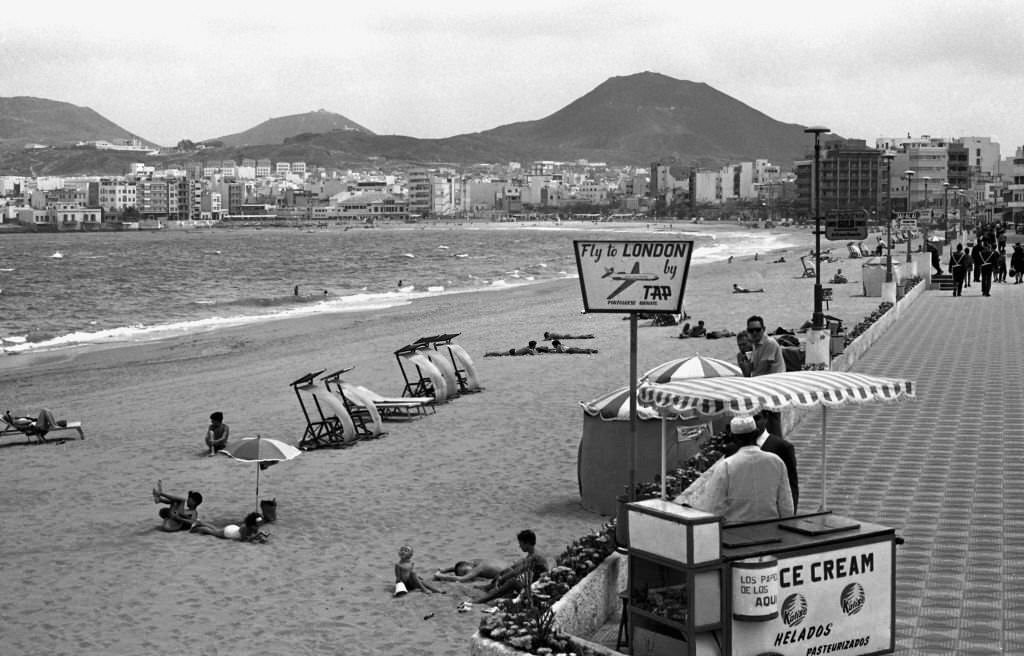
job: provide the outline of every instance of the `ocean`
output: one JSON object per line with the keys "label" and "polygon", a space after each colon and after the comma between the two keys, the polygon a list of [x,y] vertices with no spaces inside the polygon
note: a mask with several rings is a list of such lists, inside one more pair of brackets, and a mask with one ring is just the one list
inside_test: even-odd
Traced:
{"label": "ocean", "polygon": [[584,224],[489,224],[482,226],[423,226],[413,224],[381,228],[239,228],[100,233],[0,234],[0,346],[6,354],[160,339],[224,327],[318,313],[364,311],[411,303],[426,296],[502,289],[577,276],[572,239],[672,238],[695,241],[691,265],[794,246],[788,234],[760,230],[748,231],[717,226],[655,224],[652,229]]}

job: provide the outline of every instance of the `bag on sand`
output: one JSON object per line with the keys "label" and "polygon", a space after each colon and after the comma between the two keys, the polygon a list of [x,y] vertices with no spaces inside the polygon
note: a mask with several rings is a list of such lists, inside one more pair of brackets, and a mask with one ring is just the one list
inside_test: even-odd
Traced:
{"label": "bag on sand", "polygon": [[270,523],[276,521],[276,515],[277,507],[276,498],[269,500],[261,500],[260,503],[261,513],[265,522]]}

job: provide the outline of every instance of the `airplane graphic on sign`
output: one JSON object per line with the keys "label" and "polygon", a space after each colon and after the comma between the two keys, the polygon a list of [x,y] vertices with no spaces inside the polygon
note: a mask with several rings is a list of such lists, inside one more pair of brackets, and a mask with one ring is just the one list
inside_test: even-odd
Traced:
{"label": "airplane graphic on sign", "polygon": [[636,262],[629,273],[623,272],[615,273],[615,267],[609,267],[605,269],[605,273],[602,278],[610,278],[617,281],[623,281],[623,284],[614,290],[607,298],[608,301],[614,298],[638,281],[655,281],[659,279],[659,276],[654,274],[644,274],[639,272],[640,263]]}

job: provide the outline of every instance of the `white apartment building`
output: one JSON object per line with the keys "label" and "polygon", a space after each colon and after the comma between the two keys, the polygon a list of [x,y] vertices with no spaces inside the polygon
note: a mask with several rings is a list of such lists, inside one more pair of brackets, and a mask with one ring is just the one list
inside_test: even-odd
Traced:
{"label": "white apartment building", "polygon": [[722,180],[720,171],[702,170],[697,170],[692,175],[691,196],[694,203],[706,203],[717,204],[722,202]]}
{"label": "white apartment building", "polygon": [[604,205],[609,203],[607,186],[592,180],[585,180],[578,188],[576,195],[578,201],[599,205]]}
{"label": "white apartment building", "polygon": [[275,173],[278,175],[286,175],[291,173],[291,164],[288,162],[277,162],[275,166]]}
{"label": "white apartment building", "polygon": [[107,211],[119,213],[130,207],[136,207],[136,183],[130,180],[122,179],[101,179],[99,185],[99,206]]}
{"label": "white apartment building", "polygon": [[297,175],[302,176],[306,175],[307,171],[306,162],[292,162],[290,166],[290,173]]}
{"label": "white apartment building", "polygon": [[255,170],[255,175],[257,178],[268,177],[271,175],[272,167],[272,162],[268,159],[260,159],[256,161]]}
{"label": "white apartment building", "polygon": [[757,199],[757,191],[754,185],[754,167],[753,162],[742,162],[742,163],[727,165],[721,169],[721,197],[723,201],[733,199],[748,200]]}
{"label": "white apartment building", "polygon": [[18,176],[0,176],[0,196],[11,196],[24,194],[26,186],[24,177]]}
{"label": "white apartment building", "polygon": [[1012,214],[1013,223],[1024,222],[1024,146],[1017,148],[1011,167],[1004,175],[1008,200],[1007,205],[1008,209]]}
{"label": "white apartment building", "polygon": [[956,140],[968,150],[968,163],[972,170],[994,176],[1000,174],[1000,144],[991,141],[990,137],[962,137]]}

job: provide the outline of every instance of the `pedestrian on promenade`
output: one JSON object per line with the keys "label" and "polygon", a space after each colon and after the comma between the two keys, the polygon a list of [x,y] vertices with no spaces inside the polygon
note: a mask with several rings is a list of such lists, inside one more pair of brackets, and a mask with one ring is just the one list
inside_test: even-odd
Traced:
{"label": "pedestrian on promenade", "polygon": [[972,254],[974,277],[974,282],[981,282],[981,262],[982,240],[979,234],[978,240],[972,250]]}
{"label": "pedestrian on promenade", "polygon": [[989,297],[991,288],[994,268],[997,257],[996,253],[991,247],[989,243],[986,241],[982,243],[980,258],[981,290],[984,297]]}
{"label": "pedestrian on promenade", "polygon": [[969,259],[963,249],[962,244],[957,244],[956,249],[951,255],[948,266],[953,277],[954,285],[953,296],[962,296],[962,289],[964,284],[966,268],[966,263]]}
{"label": "pedestrian on promenade", "polygon": [[1014,273],[1015,280],[1013,284],[1020,284],[1024,278],[1024,248],[1019,241],[1013,245],[1013,252],[1011,256],[1011,268]]}
{"label": "pedestrian on promenade", "polygon": [[[776,339],[766,333],[764,318],[758,315],[753,315],[748,318],[746,331],[749,335],[753,348],[749,355],[750,364],[749,368],[743,368],[744,376],[751,377],[775,373],[782,373],[786,371],[784,356],[780,345]],[[768,432],[779,436],[783,436],[781,413],[765,411]]]}
{"label": "pedestrian on promenade", "polygon": [[968,243],[964,250],[966,255],[964,285],[966,287],[970,287],[972,278],[975,270],[974,265],[974,260],[972,244]]}

